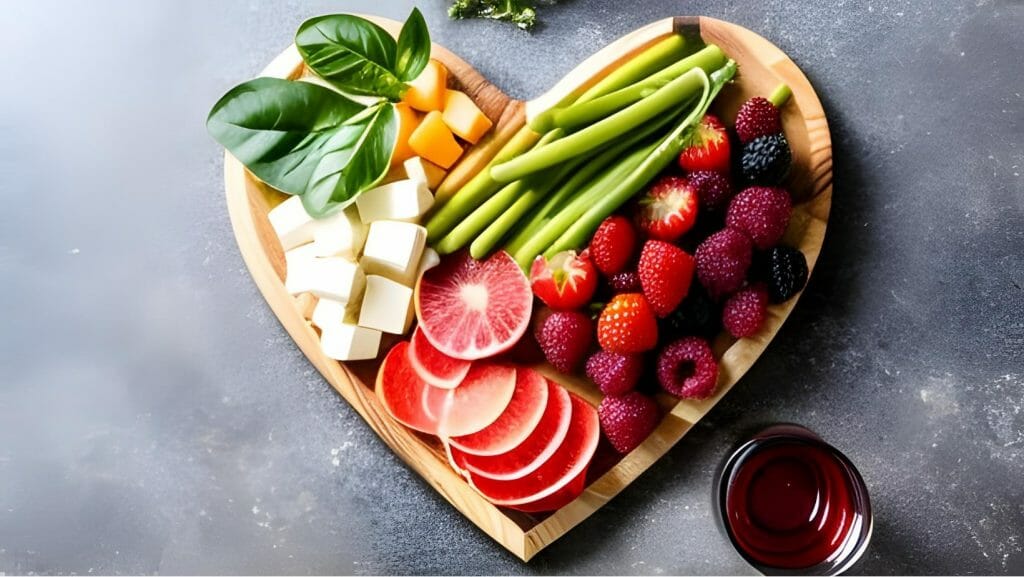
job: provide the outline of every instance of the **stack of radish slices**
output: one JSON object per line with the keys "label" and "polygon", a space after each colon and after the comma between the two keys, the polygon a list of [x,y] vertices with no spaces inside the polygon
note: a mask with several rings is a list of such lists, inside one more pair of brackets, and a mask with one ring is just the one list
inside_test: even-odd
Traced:
{"label": "stack of radish slices", "polygon": [[395,345],[381,364],[375,390],[385,409],[400,423],[420,432],[440,436],[450,463],[481,495],[494,504],[526,512],[539,512],[557,509],[573,500],[583,491],[587,470],[599,442],[600,430],[595,408],[533,369],[494,358],[512,347],[523,335],[529,325],[533,295],[527,279],[508,254],[501,251],[485,261],[475,261],[466,254],[449,257],[421,277],[416,296],[416,312],[419,323],[410,341]]}

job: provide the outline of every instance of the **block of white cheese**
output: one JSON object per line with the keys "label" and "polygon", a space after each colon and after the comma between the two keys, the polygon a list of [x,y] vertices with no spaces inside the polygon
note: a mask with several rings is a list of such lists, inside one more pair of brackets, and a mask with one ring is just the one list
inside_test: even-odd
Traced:
{"label": "block of white cheese", "polygon": [[362,327],[371,328],[394,334],[404,334],[410,327],[414,316],[412,299],[413,293],[412,288],[385,277],[369,274],[366,278],[366,288],[361,307],[358,324]]}
{"label": "block of white cheese", "polygon": [[361,300],[351,300],[347,302],[324,298],[319,300],[312,312],[311,319],[313,324],[323,330],[343,324],[357,324]]}
{"label": "block of white cheese", "polygon": [[415,156],[404,161],[403,165],[406,174],[409,179],[424,182],[431,191],[436,190],[443,180],[446,175],[446,171],[442,168],[418,156]]}
{"label": "block of white cheese", "polygon": [[417,270],[426,242],[426,229],[416,224],[396,221],[376,221],[371,224],[360,262],[366,275],[381,275],[407,286],[412,286],[416,278]]}
{"label": "block of white cheese", "polygon": [[423,250],[417,269],[417,279],[421,276],[428,270],[440,264],[440,256],[436,251],[428,247]]}
{"label": "block of white cheese", "polygon": [[268,218],[284,249],[286,251],[313,241],[314,237],[315,220],[305,210],[299,196],[291,196],[268,213]]}
{"label": "block of white cheese", "polygon": [[316,246],[315,252],[316,256],[341,256],[353,261],[357,260],[365,242],[367,233],[367,226],[363,224],[359,217],[356,208],[351,206],[325,218],[315,220],[312,226],[313,230],[313,241]]}
{"label": "block of white cheese", "polygon": [[323,353],[330,358],[341,361],[350,361],[372,359],[376,357],[379,351],[382,334],[381,331],[348,323],[341,323],[322,330],[320,344]]}
{"label": "block of white cheese", "polygon": [[285,285],[289,293],[295,295],[305,292],[309,292],[322,299],[331,299],[344,302],[357,301],[361,296],[365,287],[365,275],[357,264],[342,257],[316,257],[311,255],[307,245],[286,253],[287,271]]}
{"label": "block of white cheese", "polygon": [[416,221],[433,205],[433,197],[425,181],[409,179],[403,179],[368,190],[360,194],[356,199],[356,205],[363,224],[383,220]]}

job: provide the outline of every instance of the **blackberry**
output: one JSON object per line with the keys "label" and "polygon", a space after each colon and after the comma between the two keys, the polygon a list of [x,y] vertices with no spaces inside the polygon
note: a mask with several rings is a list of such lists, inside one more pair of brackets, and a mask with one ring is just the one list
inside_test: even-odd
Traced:
{"label": "blackberry", "polygon": [[808,280],[808,269],[805,257],[800,250],[786,246],[777,246],[767,251],[768,281],[769,296],[772,302],[777,303],[785,302],[802,290]]}
{"label": "blackberry", "polygon": [[663,342],[669,342],[685,336],[700,336],[711,339],[721,330],[721,315],[719,309],[712,300],[703,287],[697,283],[693,283],[687,296],[675,310],[660,322],[660,333]]}
{"label": "blackberry", "polygon": [[722,172],[706,171],[696,171],[689,174],[687,178],[691,185],[696,189],[701,208],[708,210],[717,210],[725,208],[735,193],[727,174]]}
{"label": "blackberry", "polygon": [[782,133],[758,137],[743,145],[741,160],[742,173],[745,179],[751,183],[765,185],[776,185],[782,182],[789,172],[792,160],[792,155],[788,142]]}

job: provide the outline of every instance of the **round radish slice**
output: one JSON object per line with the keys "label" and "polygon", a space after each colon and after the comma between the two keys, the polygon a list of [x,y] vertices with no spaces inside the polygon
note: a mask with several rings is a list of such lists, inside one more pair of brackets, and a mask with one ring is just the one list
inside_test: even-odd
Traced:
{"label": "round radish slice", "polygon": [[477,455],[495,455],[507,452],[521,444],[533,431],[539,423],[548,403],[549,388],[546,379],[539,373],[529,368],[523,367],[517,369],[515,390],[508,406],[498,419],[489,426],[474,434],[449,439],[451,445],[466,453]]}
{"label": "round radish slice", "polygon": [[530,475],[513,481],[501,481],[470,475],[470,483],[488,500],[498,506],[514,507],[540,501],[556,493],[567,486],[585,472],[596,450],[600,435],[600,430],[597,413],[593,407],[577,396],[571,395],[573,416],[569,431],[564,441],[555,454]]}
{"label": "round radish slice", "polygon": [[439,351],[427,340],[421,329],[417,327],[412,336],[408,350],[410,363],[420,377],[429,384],[444,389],[452,389],[458,386],[469,372],[471,361],[453,358]]}
{"label": "round radish slice", "polygon": [[585,488],[587,469],[585,468],[569,483],[554,493],[548,496],[538,500],[521,504],[508,506],[509,508],[528,513],[534,513],[557,510],[561,508],[574,500],[582,493]]}
{"label": "round radish slice", "polygon": [[455,437],[476,433],[496,422],[509,405],[516,387],[516,369],[509,365],[485,362],[473,363],[465,378],[459,386],[448,391],[451,398],[445,413],[441,416],[437,434],[443,437]]}
{"label": "round radish slice", "polygon": [[565,389],[555,383],[548,381],[548,403],[540,422],[531,434],[519,445],[506,453],[490,456],[481,456],[469,454],[449,445],[450,458],[454,467],[471,475],[498,480],[512,480],[519,479],[533,472],[549,459],[561,445],[567,435],[572,415],[572,405],[569,394]]}
{"label": "round radish slice", "polygon": [[522,336],[526,330],[531,316],[532,294],[528,280],[508,253],[501,251],[482,261],[476,261],[464,252],[444,258],[440,264],[424,273],[417,287],[415,305],[419,326],[431,344],[445,355],[459,359],[473,360],[494,356],[511,348]]}
{"label": "round radish slice", "polygon": [[402,341],[393,347],[383,361],[377,375],[376,386],[376,394],[387,412],[395,419],[406,426],[425,433],[438,434],[439,417],[443,414],[450,399],[450,391],[431,386],[419,378],[409,362],[408,348],[410,343]]}

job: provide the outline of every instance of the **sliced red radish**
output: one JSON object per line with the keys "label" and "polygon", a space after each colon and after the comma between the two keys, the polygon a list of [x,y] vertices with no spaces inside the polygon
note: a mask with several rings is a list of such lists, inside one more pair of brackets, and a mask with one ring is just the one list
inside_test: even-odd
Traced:
{"label": "sliced red radish", "polygon": [[561,508],[574,500],[581,494],[585,488],[587,469],[585,468],[571,481],[568,484],[552,494],[536,501],[510,506],[509,508],[529,513],[533,513],[557,510]]}
{"label": "sliced red radish", "polygon": [[467,453],[449,445],[450,458],[454,467],[475,476],[507,481],[521,478],[535,471],[557,451],[566,437],[572,417],[572,403],[568,392],[558,384],[548,381],[548,403],[539,423],[532,433],[519,445],[506,453],[492,456],[480,456]]}
{"label": "sliced red radish", "polygon": [[585,473],[596,450],[600,435],[600,429],[596,410],[584,400],[574,395],[570,395],[572,400],[572,421],[566,438],[555,454],[530,475],[511,481],[501,481],[470,475],[470,483],[487,499],[494,504],[513,508],[535,503],[555,494]]}
{"label": "sliced red radish", "polygon": [[512,365],[484,362],[474,362],[465,378],[457,388],[448,391],[451,398],[446,412],[441,418],[438,428],[438,434],[444,437],[455,437],[476,433],[491,425],[499,418],[509,405],[516,387],[516,370]]}
{"label": "sliced red radish", "polygon": [[548,403],[549,389],[546,379],[539,373],[527,367],[519,367],[516,372],[515,390],[507,408],[493,424],[474,434],[449,439],[451,445],[464,452],[476,455],[496,455],[510,451],[527,439],[539,423]]}
{"label": "sliced red radish", "polygon": [[431,386],[421,379],[412,368],[407,349],[410,343],[402,341],[395,345],[384,359],[378,372],[376,383],[376,393],[387,412],[399,422],[415,430],[430,434],[437,434],[440,416],[445,412],[445,406],[449,400],[449,391]]}
{"label": "sliced red radish", "polygon": [[483,261],[476,261],[465,252],[444,258],[440,264],[424,273],[417,287],[415,305],[419,325],[427,339],[441,352],[456,359],[474,360],[494,356],[511,348],[526,331],[531,316],[532,294],[528,279],[508,253],[500,251]]}
{"label": "sliced red radish", "polygon": [[451,357],[436,349],[426,338],[418,326],[412,336],[408,350],[411,364],[421,378],[428,383],[436,387],[447,389],[452,389],[460,384],[470,369],[471,361]]}

